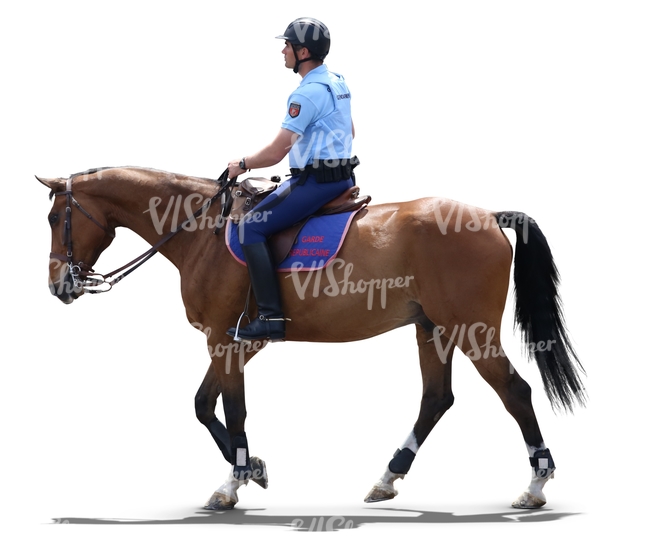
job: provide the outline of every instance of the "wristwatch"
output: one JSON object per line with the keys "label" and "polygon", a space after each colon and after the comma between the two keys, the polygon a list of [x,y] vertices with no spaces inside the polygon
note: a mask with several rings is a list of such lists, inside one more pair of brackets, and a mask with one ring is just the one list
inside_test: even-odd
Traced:
{"label": "wristwatch", "polygon": [[243,157],[239,163],[239,167],[243,170],[248,170],[246,166],[246,157]]}

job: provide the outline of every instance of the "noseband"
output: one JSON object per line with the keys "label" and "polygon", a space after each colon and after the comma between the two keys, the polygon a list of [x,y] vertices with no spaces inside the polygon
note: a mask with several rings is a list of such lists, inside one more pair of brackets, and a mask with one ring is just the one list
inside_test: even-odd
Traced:
{"label": "noseband", "polygon": [[[187,226],[194,219],[206,211],[220,197],[230,188],[236,184],[237,176],[229,180],[227,168],[216,181],[221,185],[219,191],[208,200],[175,230],[169,233],[148,250],[125,265],[105,275],[97,273],[88,265],[82,262],[74,263],[71,218],[72,206],[76,207],[79,211],[112,238],[115,238],[115,232],[102,224],[83,208],[79,202],[72,196],[72,183],[74,175],[66,179],[66,191],[54,193],[54,197],[61,196],[66,196],[66,214],[64,226],[64,243],[67,249],[66,255],[51,252],[49,257],[61,260],[67,263],[74,287],[81,289],[87,293],[103,293],[109,291],[114,285],[155,255],[160,247]],[[88,286],[105,286],[101,289],[92,289]],[[121,272],[120,276],[114,276]]]}

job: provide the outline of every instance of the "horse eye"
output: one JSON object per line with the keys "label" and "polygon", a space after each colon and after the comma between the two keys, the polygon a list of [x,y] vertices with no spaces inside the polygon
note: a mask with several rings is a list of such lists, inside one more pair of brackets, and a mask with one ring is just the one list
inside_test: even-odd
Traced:
{"label": "horse eye", "polygon": [[51,226],[52,226],[58,221],[59,215],[55,213],[48,215],[48,220]]}

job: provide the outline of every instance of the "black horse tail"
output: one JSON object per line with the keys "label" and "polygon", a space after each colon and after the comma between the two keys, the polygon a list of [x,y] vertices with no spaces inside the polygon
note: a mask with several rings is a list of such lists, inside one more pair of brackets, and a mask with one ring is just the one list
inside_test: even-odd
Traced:
{"label": "black horse tail", "polygon": [[586,405],[586,391],[578,374],[584,370],[570,341],[565,324],[559,290],[560,277],[546,238],[534,220],[522,212],[497,212],[495,216],[501,228],[513,228],[517,236],[514,258],[515,323],[520,329],[530,359],[535,359],[541,375],[546,393],[554,410],[561,407],[572,413],[575,404]]}

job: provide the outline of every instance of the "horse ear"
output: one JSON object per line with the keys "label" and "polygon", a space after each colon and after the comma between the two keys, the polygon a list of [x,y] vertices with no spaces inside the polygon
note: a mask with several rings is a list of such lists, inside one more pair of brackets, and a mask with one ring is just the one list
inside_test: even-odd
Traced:
{"label": "horse ear", "polygon": [[47,187],[53,192],[58,192],[64,190],[65,180],[61,178],[42,178],[35,176],[38,181]]}

